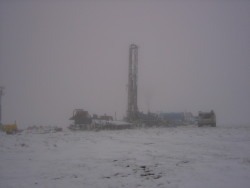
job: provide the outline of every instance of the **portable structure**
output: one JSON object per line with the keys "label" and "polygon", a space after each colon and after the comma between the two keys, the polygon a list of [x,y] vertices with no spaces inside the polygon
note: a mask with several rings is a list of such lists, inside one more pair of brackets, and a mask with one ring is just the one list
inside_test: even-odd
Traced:
{"label": "portable structure", "polygon": [[195,122],[195,118],[191,112],[171,112],[169,113],[159,113],[159,116],[166,124],[171,126],[172,125],[185,125],[194,124]]}
{"label": "portable structure", "polygon": [[154,113],[149,112],[146,114],[142,112],[139,112],[138,115],[138,120],[141,126],[157,126],[161,125],[162,122],[160,120],[158,115]]}
{"label": "portable structure", "polygon": [[185,114],[182,112],[172,112],[170,113],[161,113],[159,114],[160,118],[167,122],[170,125],[180,125],[184,124],[185,118]]}

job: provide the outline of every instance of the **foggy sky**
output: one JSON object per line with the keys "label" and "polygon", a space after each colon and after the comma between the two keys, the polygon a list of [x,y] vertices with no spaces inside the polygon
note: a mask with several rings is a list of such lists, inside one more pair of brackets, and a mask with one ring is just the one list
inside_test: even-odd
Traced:
{"label": "foggy sky", "polygon": [[167,112],[190,111],[197,115],[199,110],[209,111],[213,109],[217,115],[218,124],[233,124],[250,122],[250,1],[205,1],[192,0],[188,1],[152,1],[142,0],[116,1],[112,0],[100,1],[55,1],[0,1],[0,86],[6,86],[5,95],[2,99],[2,123],[12,123],[16,120],[19,126],[24,127],[35,125],[49,125],[66,126],[70,124],[69,119],[74,108],[81,108],[100,115],[105,113],[114,116],[116,112],[119,119],[125,116],[127,104],[128,60],[129,44],[134,43],[139,46],[138,105],[140,111],[160,111]]}

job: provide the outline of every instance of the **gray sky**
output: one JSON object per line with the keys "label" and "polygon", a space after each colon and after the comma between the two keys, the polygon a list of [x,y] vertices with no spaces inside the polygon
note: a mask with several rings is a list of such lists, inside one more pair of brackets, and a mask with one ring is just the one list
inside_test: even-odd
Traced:
{"label": "gray sky", "polygon": [[83,108],[92,113],[113,115],[117,113],[118,118],[122,118],[126,113],[127,95],[128,47],[132,43],[139,45],[139,89],[138,93],[139,109],[145,112],[149,109],[153,112],[158,111],[172,112],[183,111],[190,111],[196,114],[200,110],[208,111],[215,110],[219,124],[227,124],[246,123],[250,122],[250,1],[244,0],[211,1],[207,0],[201,1],[196,0],[180,1],[149,1],[145,0],[127,1],[104,0],[84,1],[31,1],[0,1],[0,85],[6,87],[5,94],[2,99],[3,113],[3,123],[12,123],[16,120],[21,127],[26,127],[32,125],[49,125],[66,126],[70,123],[69,119],[74,108]]}

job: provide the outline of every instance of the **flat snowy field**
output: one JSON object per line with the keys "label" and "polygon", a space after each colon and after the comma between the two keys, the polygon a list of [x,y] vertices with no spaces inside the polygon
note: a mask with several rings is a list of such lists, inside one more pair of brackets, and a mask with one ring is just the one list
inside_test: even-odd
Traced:
{"label": "flat snowy field", "polygon": [[23,132],[18,135],[6,135],[0,132],[0,188],[7,188],[118,188],[122,187],[133,188],[139,187],[148,188],[250,188],[250,126],[228,126],[212,128],[211,127],[181,126],[183,127],[165,128],[154,128],[127,130],[73,132],[66,130],[62,132],[42,134],[38,134]]}

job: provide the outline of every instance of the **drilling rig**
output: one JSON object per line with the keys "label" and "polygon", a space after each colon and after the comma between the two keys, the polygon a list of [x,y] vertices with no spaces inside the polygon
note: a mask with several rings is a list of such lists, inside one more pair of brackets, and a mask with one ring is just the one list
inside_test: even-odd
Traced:
{"label": "drilling rig", "polygon": [[138,119],[138,115],[137,96],[137,91],[138,73],[138,46],[134,44],[131,44],[129,48],[129,59],[128,82],[128,96],[127,115],[127,120],[130,122],[136,121]]}
{"label": "drilling rig", "polygon": [[4,93],[4,91],[3,93],[4,87],[0,86],[0,130],[2,127],[2,111],[1,100]]}

